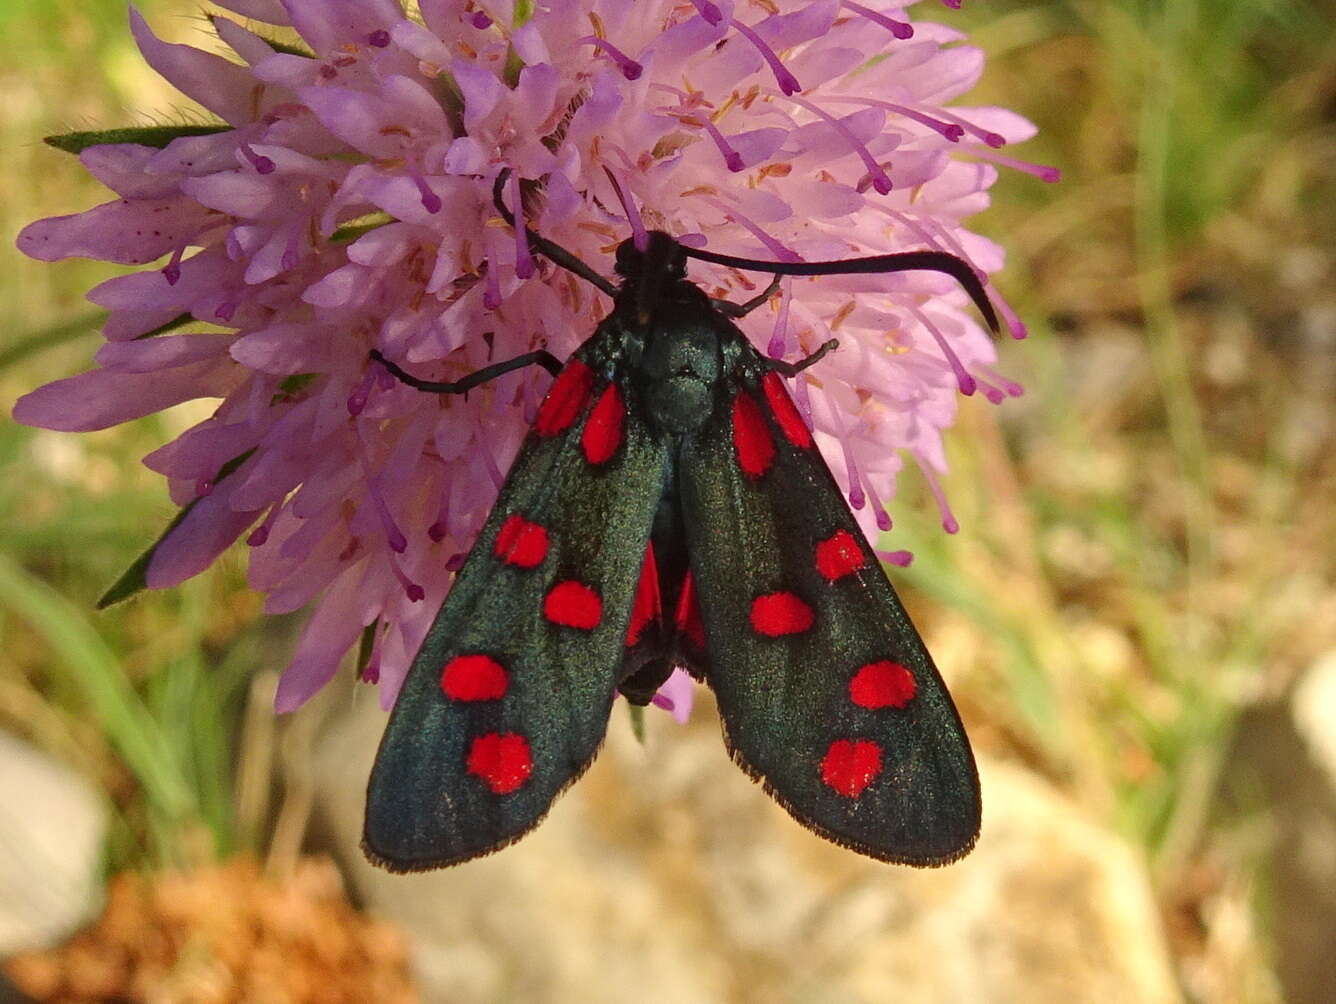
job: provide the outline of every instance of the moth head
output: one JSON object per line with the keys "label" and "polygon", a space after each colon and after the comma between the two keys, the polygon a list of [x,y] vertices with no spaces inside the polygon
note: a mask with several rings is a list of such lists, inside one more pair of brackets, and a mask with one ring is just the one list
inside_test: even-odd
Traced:
{"label": "moth head", "polygon": [[651,231],[646,234],[644,250],[637,247],[633,239],[624,240],[616,251],[615,270],[629,288],[634,290],[637,319],[641,325],[648,324],[665,286],[684,280],[686,273],[686,257],[680,245],[669,235],[661,231]]}

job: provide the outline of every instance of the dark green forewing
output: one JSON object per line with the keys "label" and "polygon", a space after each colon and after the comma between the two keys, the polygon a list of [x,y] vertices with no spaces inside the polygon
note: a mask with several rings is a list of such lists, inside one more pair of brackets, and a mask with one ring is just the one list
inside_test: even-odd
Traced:
{"label": "dark green forewing", "polygon": [[622,662],[631,603],[667,469],[667,450],[645,421],[637,392],[608,357],[616,336],[600,328],[558,376],[481,533],[411,667],[384,735],[369,784],[363,848],[372,860],[398,872],[443,866],[496,850],[536,826],[556,796],[586,769],[602,741]]}

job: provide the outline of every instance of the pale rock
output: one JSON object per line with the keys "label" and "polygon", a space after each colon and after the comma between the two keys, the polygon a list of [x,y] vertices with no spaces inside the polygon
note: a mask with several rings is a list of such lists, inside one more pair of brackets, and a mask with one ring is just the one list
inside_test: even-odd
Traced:
{"label": "pale rock", "polygon": [[681,1004],[960,1002],[1151,1004],[1179,1001],[1144,868],[1123,842],[1090,821],[1047,783],[1019,766],[984,760],[984,835],[971,855],[948,868],[921,870],[882,864],[825,842],[804,830],[731,764],[723,748],[708,697],[687,728],[651,711],[645,747],[631,737],[624,704],[615,706],[607,745],[589,773],[563,797],[535,832],[498,854],[447,870],[396,877],[366,864],[358,850],[366,778],[385,718],[368,704],[336,725],[318,750],[318,784],[329,824],[367,907],[403,925],[414,941],[416,966],[426,1001]]}
{"label": "pale rock", "polygon": [[96,914],[102,901],[101,852],[107,821],[107,805],[94,787],[73,771],[10,734],[0,731],[0,958],[21,950],[44,947],[57,943]]}

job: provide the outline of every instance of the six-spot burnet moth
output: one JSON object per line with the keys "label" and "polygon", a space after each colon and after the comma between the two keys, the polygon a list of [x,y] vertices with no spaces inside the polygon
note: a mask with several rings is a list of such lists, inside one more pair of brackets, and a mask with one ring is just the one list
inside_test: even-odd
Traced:
{"label": "six-spot burnet moth", "polygon": [[[964,261],[942,252],[918,252],[822,263],[760,262],[686,248],[661,231],[619,245],[616,287],[563,249],[526,229],[532,250],[589,280],[613,298],[613,310],[564,365],[543,350],[496,364],[455,383],[422,382],[374,352],[395,377],[424,390],[458,394],[516,367],[538,363],[555,376],[496,502],[411,667],[383,737],[369,783],[363,847],[370,860],[396,872],[447,866],[499,849],[533,829],[559,794],[585,771],[602,743],[615,693],[645,705],[677,665],[715,691],[727,745],[735,761],[803,825],[835,842],[881,860],[917,865],[947,864],[972,848],[980,825],[979,784],[968,740],[943,682],[823,460],[784,383],[835,347],[834,340],[795,364],[765,358],[731,321],[766,301],[774,286],[744,305],[714,301],[685,277],[687,257],[781,275],[826,275],[933,269],[956,276],[995,331],[996,319],[978,277]],[[504,171],[494,186],[496,206],[509,224],[518,225],[502,199]]]}

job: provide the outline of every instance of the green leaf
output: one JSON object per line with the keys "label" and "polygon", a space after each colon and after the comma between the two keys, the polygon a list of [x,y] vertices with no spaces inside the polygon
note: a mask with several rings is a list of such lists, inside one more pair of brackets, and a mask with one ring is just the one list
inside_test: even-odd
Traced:
{"label": "green leaf", "polygon": [[59,322],[31,334],[21,336],[5,349],[0,351],[0,369],[6,368],[38,352],[93,333],[105,321],[107,314],[104,310],[73,319]]}
{"label": "green leaf", "polygon": [[181,314],[157,327],[149,331],[137,336],[134,340],[140,340],[157,336],[173,330],[186,324],[194,320],[193,315],[189,312]]}
{"label": "green leaf", "polygon": [[376,619],[363,630],[360,639],[355,668],[355,679],[360,680],[373,652],[376,635],[380,627],[380,620]]}
{"label": "green leaf", "polygon": [[162,149],[175,139],[188,136],[204,136],[230,131],[232,127],[227,125],[179,125],[175,126],[154,126],[132,127],[95,131],[81,131],[46,137],[43,142],[60,150],[77,155],[90,147],[109,144],[132,143]]}
{"label": "green leaf", "polygon": [[[147,569],[157,549],[201,500],[197,498],[186,505],[172,520],[164,531],[152,545],[142,553],[122,575],[103,595],[97,602],[97,609],[103,609],[129,598],[146,588],[146,575]],[[214,479],[216,485],[240,467],[255,451],[251,449],[224,464]]]}
{"label": "green leaf", "polygon": [[330,244],[346,244],[354,241],[370,231],[391,223],[398,222],[395,218],[384,212],[375,212],[349,221],[335,230],[329,237]]}
{"label": "green leaf", "polygon": [[633,735],[640,744],[644,745],[646,741],[645,716],[645,707],[627,702],[628,712]]}
{"label": "green leaf", "polygon": [[196,801],[169,750],[165,736],[126,675],[118,659],[79,610],[50,587],[4,556],[0,556],[0,607],[19,616],[44,638],[51,649],[50,672],[66,677],[87,702],[93,716],[144,789],[151,803],[169,820],[181,820],[193,814]]}

